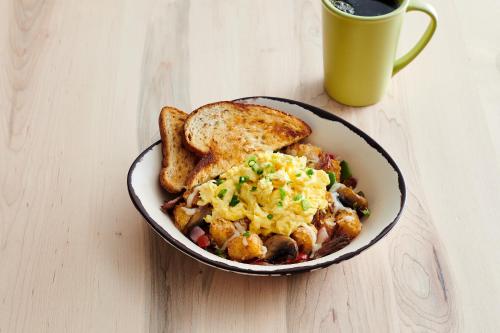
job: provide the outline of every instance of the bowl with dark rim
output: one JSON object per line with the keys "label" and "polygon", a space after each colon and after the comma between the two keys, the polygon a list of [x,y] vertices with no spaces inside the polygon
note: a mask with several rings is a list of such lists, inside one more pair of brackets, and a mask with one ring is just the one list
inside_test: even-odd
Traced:
{"label": "bowl with dark rim", "polygon": [[405,183],[400,169],[388,153],[373,139],[358,128],[337,116],[319,108],[297,101],[273,97],[249,97],[236,100],[237,102],[264,105],[298,117],[308,123],[313,132],[305,141],[319,146],[324,150],[332,153],[349,162],[350,167],[358,182],[357,188],[363,191],[369,201],[371,216],[363,222],[363,230],[350,244],[338,251],[320,258],[298,263],[274,265],[259,265],[237,262],[217,256],[199,247],[177,229],[171,217],[160,209],[165,200],[172,199],[172,195],[164,191],[159,184],[158,177],[162,162],[161,141],[157,141],[143,151],[133,162],[128,173],[127,184],[130,197],[134,205],[152,228],[168,243],[185,254],[203,263],[223,270],[252,275],[285,275],[316,270],[347,260],[361,253],[382,239],[398,221],[404,207],[406,195]]}

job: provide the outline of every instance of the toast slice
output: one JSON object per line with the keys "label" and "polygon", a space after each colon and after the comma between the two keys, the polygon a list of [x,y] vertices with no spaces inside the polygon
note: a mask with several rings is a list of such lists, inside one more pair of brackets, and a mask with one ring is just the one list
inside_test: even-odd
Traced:
{"label": "toast slice", "polygon": [[199,158],[186,148],[183,143],[184,137],[184,123],[188,116],[185,112],[172,107],[165,107],[160,111],[159,121],[159,125],[162,143],[162,151],[163,157],[162,164],[162,168],[160,172],[160,183],[166,190],[172,193],[177,193],[185,189],[186,182],[190,173],[194,168]]}
{"label": "toast slice", "polygon": [[262,106],[229,102],[219,102],[202,106],[189,115],[184,126],[184,132],[187,147],[194,152],[202,157],[187,179],[186,188],[190,188],[214,178],[234,166],[242,162],[247,155],[260,151],[271,150],[276,150],[294,143],[310,135],[311,129],[306,123],[296,117],[277,110]]}

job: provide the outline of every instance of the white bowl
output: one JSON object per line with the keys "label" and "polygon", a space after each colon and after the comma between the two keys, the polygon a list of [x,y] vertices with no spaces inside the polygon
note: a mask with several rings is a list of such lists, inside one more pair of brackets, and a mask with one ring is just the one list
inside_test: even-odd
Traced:
{"label": "white bowl", "polygon": [[334,153],[348,162],[354,175],[358,181],[357,189],[364,191],[369,203],[371,214],[364,222],[362,232],[348,246],[334,253],[318,259],[294,264],[264,266],[241,263],[222,258],[202,249],[191,241],[176,228],[171,218],[159,209],[165,200],[173,197],[160,188],[158,179],[162,157],[160,140],[153,144],[140,154],[130,167],[127,180],[129,193],[134,204],[154,230],[173,246],[193,258],[214,267],[243,274],[262,275],[286,275],[319,269],[354,257],[377,242],[392,229],[401,214],[405,201],[406,193],[404,179],[397,165],[385,150],[364,132],[337,116],[305,103],[275,97],[253,97],[236,100],[239,102],[263,105],[295,115],[309,124],[313,132],[307,141],[322,147],[325,151]]}

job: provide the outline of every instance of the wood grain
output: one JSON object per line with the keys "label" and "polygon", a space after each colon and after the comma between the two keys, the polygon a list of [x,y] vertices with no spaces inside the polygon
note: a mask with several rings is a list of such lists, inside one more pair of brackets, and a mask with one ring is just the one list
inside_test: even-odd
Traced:
{"label": "wood grain", "polygon": [[[500,50],[497,40],[499,5],[495,0],[481,1],[487,11],[470,11],[470,2],[463,0],[432,1],[440,15],[439,31],[428,47],[411,65],[395,77],[384,101],[368,108],[349,108],[331,101],[322,89],[320,1],[225,1],[153,0],[141,1],[6,1],[0,2],[0,296],[0,332],[130,332],[241,331],[258,332],[350,331],[359,332],[499,332],[500,264],[500,235],[498,198],[500,194],[500,120],[498,110],[500,91]],[[406,178],[409,200],[400,222],[390,234],[370,250],[346,262],[320,271],[289,277],[247,277],[212,269],[180,254],[149,229],[128,199],[125,183],[126,170],[137,153],[158,138],[157,117],[161,106],[168,104],[189,111],[205,103],[254,95],[279,96],[306,101],[343,117],[371,135],[395,157]],[[410,47],[425,26],[425,18],[410,13],[402,33],[400,52]]]}

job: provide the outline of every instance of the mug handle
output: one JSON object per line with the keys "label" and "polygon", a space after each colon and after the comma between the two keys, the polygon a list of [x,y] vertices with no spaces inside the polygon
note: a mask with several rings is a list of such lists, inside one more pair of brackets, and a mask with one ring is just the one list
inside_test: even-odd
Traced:
{"label": "mug handle", "polygon": [[400,58],[395,61],[392,74],[393,76],[415,59],[425,47],[431,39],[436,29],[438,19],[437,14],[434,8],[429,4],[425,2],[418,0],[411,0],[407,8],[406,12],[415,11],[419,11],[424,13],[429,16],[430,22],[421,38],[413,48]]}

